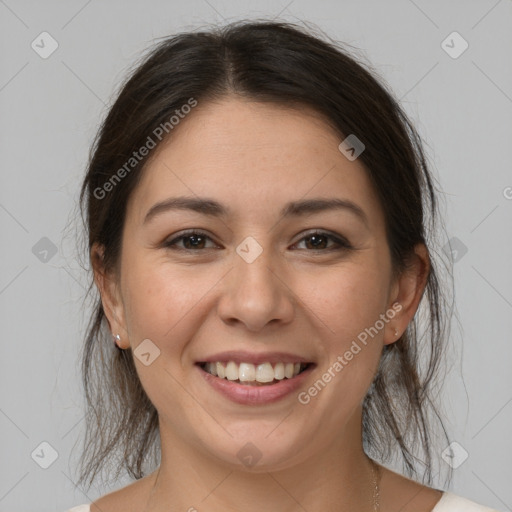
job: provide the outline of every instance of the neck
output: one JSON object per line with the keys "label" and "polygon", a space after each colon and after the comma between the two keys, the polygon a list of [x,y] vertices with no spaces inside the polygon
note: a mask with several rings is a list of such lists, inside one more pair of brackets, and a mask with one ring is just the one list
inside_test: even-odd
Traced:
{"label": "neck", "polygon": [[360,423],[356,422],[354,429],[348,424],[343,436],[338,436],[331,444],[324,446],[322,450],[309,453],[304,449],[304,455],[277,470],[258,468],[258,465],[242,469],[210,456],[170,434],[171,430],[161,424],[162,461],[159,469],[153,476],[154,484],[148,498],[145,512],[158,512],[171,509],[194,512],[207,509],[212,512],[237,512],[241,510],[252,512],[264,510],[279,510],[285,512],[324,510],[374,512],[374,474],[371,462],[362,449]]}

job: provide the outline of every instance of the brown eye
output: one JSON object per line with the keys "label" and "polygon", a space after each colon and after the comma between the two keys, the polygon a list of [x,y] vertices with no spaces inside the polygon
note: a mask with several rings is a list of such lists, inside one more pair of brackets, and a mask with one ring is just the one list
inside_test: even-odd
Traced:
{"label": "brown eye", "polygon": [[[335,250],[346,250],[353,247],[343,238],[324,231],[316,231],[308,234],[301,239],[298,243],[305,242],[305,247],[309,252],[314,251],[318,251],[323,252]],[[203,232],[191,230],[182,233],[178,236],[164,243],[164,247],[174,250],[189,251],[198,251],[211,248],[206,246],[207,241],[213,241],[210,237]],[[328,242],[332,242],[330,246]]]}
{"label": "brown eye", "polygon": [[[198,231],[188,231],[171,240],[164,243],[164,247],[172,249],[181,250],[188,250],[192,251],[197,250],[207,249],[210,247],[205,247],[206,240],[212,240],[209,236],[202,232]],[[178,243],[183,241],[183,246],[179,246]]]}
{"label": "brown eye", "polygon": [[[351,248],[350,244],[342,238],[331,234],[327,232],[319,231],[315,231],[302,238],[299,242],[305,241],[306,249],[319,250],[325,250],[327,251],[332,250],[343,249],[347,249]],[[334,246],[327,246],[329,241],[334,242]]]}

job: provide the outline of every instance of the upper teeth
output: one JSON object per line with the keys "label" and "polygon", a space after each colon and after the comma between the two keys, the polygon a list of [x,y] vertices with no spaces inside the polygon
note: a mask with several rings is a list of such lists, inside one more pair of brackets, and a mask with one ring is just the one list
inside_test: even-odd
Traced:
{"label": "upper teeth", "polygon": [[276,363],[274,367],[268,362],[257,365],[249,363],[241,363],[239,365],[230,360],[227,364],[220,362],[207,362],[204,368],[207,372],[220,378],[225,378],[228,380],[239,380],[243,382],[255,381],[264,383],[271,382],[275,379],[280,380],[294,377],[306,366],[299,363]]}

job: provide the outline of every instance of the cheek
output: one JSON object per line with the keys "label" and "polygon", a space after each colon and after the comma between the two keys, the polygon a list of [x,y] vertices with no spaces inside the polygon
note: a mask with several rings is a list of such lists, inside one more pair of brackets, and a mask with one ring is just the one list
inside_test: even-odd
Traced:
{"label": "cheek", "polygon": [[154,340],[157,345],[162,348],[172,340],[174,348],[179,345],[179,339],[186,339],[187,331],[187,326],[198,325],[198,316],[202,315],[203,303],[207,303],[208,293],[219,279],[213,272],[203,272],[193,265],[187,266],[177,266],[155,261],[141,261],[130,266],[130,273],[125,278],[125,289],[127,298],[125,302],[126,312],[126,320],[134,340],[148,338]]}
{"label": "cheek", "polygon": [[388,285],[382,270],[371,265],[363,265],[359,263],[347,264],[332,268],[327,272],[313,276],[302,276],[300,286],[303,291],[300,295],[311,310],[321,319],[332,336],[340,342],[351,336],[357,336],[358,332],[374,324],[386,307]]}
{"label": "cheek", "polygon": [[303,295],[307,297],[307,305],[322,322],[324,334],[321,338],[324,354],[320,379],[316,388],[310,390],[313,396],[316,393],[324,395],[328,402],[338,404],[337,411],[332,413],[341,420],[363,399],[376,371],[382,347],[383,323],[380,315],[385,312],[387,297],[387,286],[386,275],[378,265],[363,264],[358,263],[341,266],[317,280],[307,289],[305,279]]}
{"label": "cheek", "polygon": [[129,330],[130,341],[134,350],[143,340],[150,339],[158,349],[158,355],[150,365],[146,366],[134,356],[138,375],[146,392],[159,411],[165,411],[173,405],[181,410],[186,407],[194,409],[181,385],[187,371],[185,357],[187,344],[197,333],[207,314],[208,293],[218,280],[218,276],[214,279],[211,272],[200,272],[194,266],[182,267],[154,261],[141,262],[131,265],[129,274],[125,275],[126,319]]}

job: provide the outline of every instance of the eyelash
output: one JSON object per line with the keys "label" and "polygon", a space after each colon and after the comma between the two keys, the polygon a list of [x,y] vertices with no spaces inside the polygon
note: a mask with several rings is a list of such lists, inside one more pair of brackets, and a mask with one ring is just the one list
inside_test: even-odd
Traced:
{"label": "eyelash", "polygon": [[[296,243],[299,243],[312,236],[323,236],[335,242],[340,247],[306,250],[309,252],[327,252],[339,250],[348,250],[353,248],[344,238],[337,236],[325,231],[315,230],[307,233]],[[164,242],[164,247],[173,250],[193,252],[204,251],[208,249],[192,249],[177,247],[176,243],[184,239],[192,237],[194,235],[198,235],[207,239],[212,240],[207,234],[199,230],[192,229],[182,233],[177,237],[176,237],[171,240]]]}

